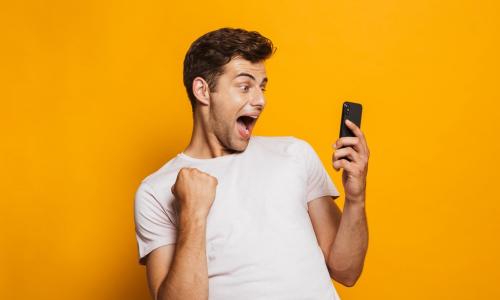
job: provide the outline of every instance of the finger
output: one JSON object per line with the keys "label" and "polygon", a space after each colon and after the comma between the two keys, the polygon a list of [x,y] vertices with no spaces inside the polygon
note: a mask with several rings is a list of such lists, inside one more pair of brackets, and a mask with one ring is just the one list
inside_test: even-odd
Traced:
{"label": "finger", "polygon": [[345,123],[348,127],[355,135],[356,136],[360,137],[362,134],[362,133],[359,127],[353,122],[348,119],[345,119]]}
{"label": "finger", "polygon": [[360,142],[363,148],[364,148],[364,152],[368,154],[368,148],[366,138],[362,130],[353,122],[347,119],[345,121],[346,124],[351,130],[355,135],[356,137],[360,138]]}
{"label": "finger", "polygon": [[355,163],[360,162],[360,157],[359,153],[355,151],[352,147],[344,147],[344,148],[336,150],[333,154],[333,161],[338,160],[344,158],[348,158],[350,161]]}
{"label": "finger", "polygon": [[366,146],[364,135],[360,128],[354,123],[348,119],[346,119],[345,122],[349,129],[353,132],[356,137],[360,138],[361,142],[363,146]]}
{"label": "finger", "polygon": [[345,159],[341,159],[333,162],[332,165],[335,170],[338,171],[342,168],[345,170],[343,171],[351,172],[352,166],[354,164]]}
{"label": "finger", "polygon": [[335,149],[339,149],[343,147],[349,146],[353,147],[356,151],[361,152],[363,148],[362,149],[362,144],[360,143],[360,139],[357,137],[341,137],[343,138],[339,138],[334,145],[333,145]]}

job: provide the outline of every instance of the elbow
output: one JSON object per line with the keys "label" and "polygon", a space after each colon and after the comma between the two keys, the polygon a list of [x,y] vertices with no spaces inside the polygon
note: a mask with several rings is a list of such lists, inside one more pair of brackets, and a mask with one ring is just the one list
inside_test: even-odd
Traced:
{"label": "elbow", "polygon": [[358,279],[359,278],[345,278],[347,279],[342,280],[344,281],[338,282],[347,287],[353,287],[356,283]]}
{"label": "elbow", "polygon": [[359,277],[349,276],[343,276],[333,275],[335,276],[330,275],[330,276],[332,279],[346,287],[353,287],[356,283],[357,282]]}
{"label": "elbow", "polygon": [[332,279],[341,284],[347,287],[353,287],[359,279],[361,272],[351,271],[336,271],[332,269],[328,268],[328,270],[330,274],[331,279]]}

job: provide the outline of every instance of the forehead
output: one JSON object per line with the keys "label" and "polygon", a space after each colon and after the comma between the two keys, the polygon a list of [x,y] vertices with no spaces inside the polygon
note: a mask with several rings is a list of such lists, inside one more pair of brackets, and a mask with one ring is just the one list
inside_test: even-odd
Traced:
{"label": "forehead", "polygon": [[265,65],[263,61],[254,63],[239,57],[234,58],[228,63],[224,67],[224,75],[229,76],[231,80],[237,75],[242,72],[249,73],[255,76],[257,79],[260,78],[266,77],[266,72]]}

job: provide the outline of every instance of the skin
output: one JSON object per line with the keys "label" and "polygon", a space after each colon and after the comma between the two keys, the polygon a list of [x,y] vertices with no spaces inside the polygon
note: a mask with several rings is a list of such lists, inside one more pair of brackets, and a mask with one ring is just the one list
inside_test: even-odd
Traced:
{"label": "skin", "polygon": [[[172,188],[180,218],[177,243],[160,247],[152,251],[146,258],[146,270],[150,292],[153,299],[208,299],[208,274],[205,247],[206,218],[214,200],[217,183],[216,178],[195,168],[181,168]],[[359,128],[352,123],[347,124],[357,136],[350,138],[342,138],[336,141],[337,148],[346,147],[336,150],[332,158],[333,167],[337,170],[343,169],[343,183],[346,197],[343,213],[330,196],[317,198],[309,202],[308,210],[319,245],[325,257],[325,262],[332,278],[346,286],[353,286],[362,270],[368,242],[365,209],[365,193],[367,166],[369,153],[364,136]],[[193,80],[193,92],[197,100],[193,116],[194,125],[190,142],[183,152],[192,157],[206,159],[245,151],[249,141],[239,135],[236,125],[236,118],[245,113],[261,114],[266,104],[264,92],[267,80],[264,62],[252,63],[237,56],[224,66],[224,73],[217,79],[216,91],[211,91],[206,81],[199,76]],[[352,161],[347,163],[344,156],[349,156]]]}
{"label": "skin", "polygon": [[[346,124],[356,136],[340,138],[332,145],[335,149],[332,158],[332,165],[336,171],[343,170],[342,178],[345,194],[345,201],[342,213],[330,195],[309,201],[308,210],[319,245],[323,252],[331,278],[351,288],[360,277],[364,265],[368,244],[368,232],[365,205],[367,170],[368,172],[369,149],[363,132],[352,122],[346,119]],[[351,161],[345,160],[347,156]]]}
{"label": "skin", "polygon": [[[198,158],[212,158],[245,150],[248,144],[248,140],[241,138],[236,129],[236,120],[239,115],[248,112],[262,113],[266,104],[264,94],[267,78],[264,62],[253,63],[241,58],[235,58],[225,65],[225,73],[218,78],[216,91],[210,91],[205,80],[200,77],[195,78],[193,84],[193,90],[198,100],[195,110],[193,131],[190,143],[184,151],[187,155]],[[240,74],[248,74],[252,77],[244,75],[238,76]]]}

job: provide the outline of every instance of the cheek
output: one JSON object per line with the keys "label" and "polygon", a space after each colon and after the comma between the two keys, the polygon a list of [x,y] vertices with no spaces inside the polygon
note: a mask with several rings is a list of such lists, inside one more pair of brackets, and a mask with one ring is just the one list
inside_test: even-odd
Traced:
{"label": "cheek", "polygon": [[235,110],[229,105],[224,105],[221,102],[218,106],[214,107],[211,111],[212,126],[217,132],[226,131],[228,130],[226,129],[234,126],[235,117],[237,113],[237,110]]}
{"label": "cheek", "polygon": [[244,100],[239,97],[230,95],[232,94],[227,94],[227,96],[218,98],[217,101],[213,102],[214,106],[212,108],[213,119],[220,123],[234,122],[235,117],[241,112],[244,106]]}

